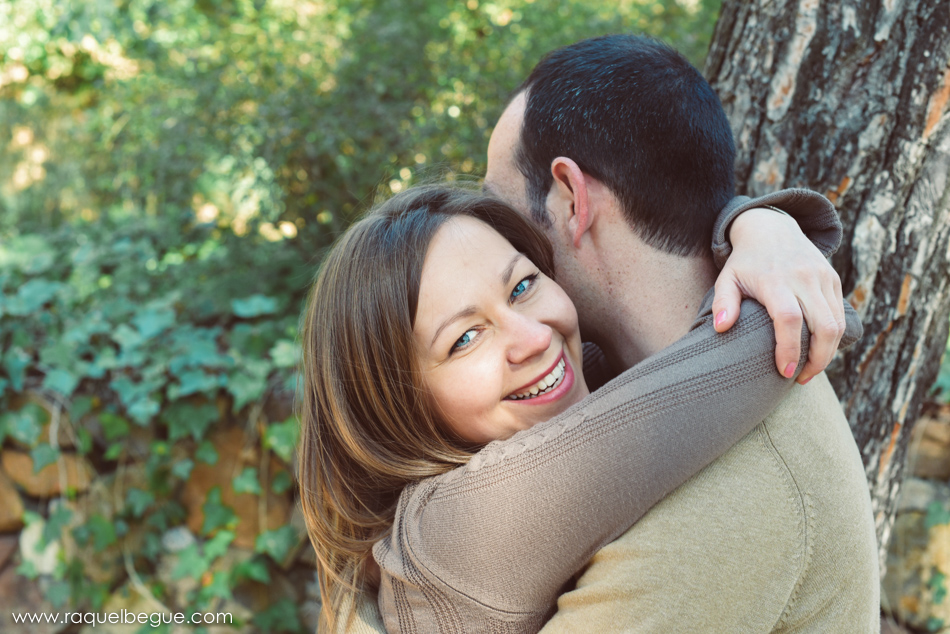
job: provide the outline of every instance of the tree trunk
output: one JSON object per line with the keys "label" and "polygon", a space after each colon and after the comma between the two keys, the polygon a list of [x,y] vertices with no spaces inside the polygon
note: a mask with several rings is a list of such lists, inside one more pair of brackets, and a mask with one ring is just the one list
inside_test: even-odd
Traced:
{"label": "tree trunk", "polygon": [[912,427],[937,373],[948,335],[948,272],[950,224],[950,113],[950,1],[936,0],[724,0],[704,72],[718,92],[731,121],[739,151],[736,170],[738,191],[754,196],[782,187],[805,187],[823,192],[836,204],[844,225],[844,242],[832,262],[842,278],[845,294],[863,317],[865,337],[835,361],[828,373],[843,405],[862,454],[870,487],[883,564]]}

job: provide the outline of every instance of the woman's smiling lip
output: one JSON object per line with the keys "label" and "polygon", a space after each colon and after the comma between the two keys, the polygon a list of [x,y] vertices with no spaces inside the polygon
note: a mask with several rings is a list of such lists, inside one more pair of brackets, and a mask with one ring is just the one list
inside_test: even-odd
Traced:
{"label": "woman's smiling lip", "polygon": [[[505,402],[515,403],[521,405],[543,405],[551,403],[558,400],[569,393],[574,386],[575,378],[571,362],[563,351],[549,372],[563,359],[565,364],[564,374],[559,383],[554,388],[547,392],[539,394],[530,398],[520,399],[504,399]],[[541,375],[536,382],[538,381],[546,375]],[[534,383],[527,385],[527,387],[534,385]],[[521,391],[525,388],[519,388]],[[516,394],[520,392],[513,392]]]}
{"label": "woman's smiling lip", "polygon": [[562,358],[566,358],[562,348],[562,351],[549,368],[536,377],[536,378],[511,392],[511,395],[521,393],[529,389],[540,381],[555,369]]}

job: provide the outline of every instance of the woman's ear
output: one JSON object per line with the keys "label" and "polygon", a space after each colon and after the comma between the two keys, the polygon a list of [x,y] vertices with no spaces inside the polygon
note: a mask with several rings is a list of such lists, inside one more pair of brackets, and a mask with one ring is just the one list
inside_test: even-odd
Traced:
{"label": "woman's ear", "polygon": [[584,234],[589,230],[593,220],[588,198],[587,178],[575,161],[566,157],[557,157],[552,161],[551,170],[554,181],[547,202],[548,209],[567,229],[569,238],[574,247],[579,247]]}

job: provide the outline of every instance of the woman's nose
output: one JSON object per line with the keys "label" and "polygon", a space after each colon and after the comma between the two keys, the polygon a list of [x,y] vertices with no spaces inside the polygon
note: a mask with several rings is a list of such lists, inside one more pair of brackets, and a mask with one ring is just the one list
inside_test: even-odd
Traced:
{"label": "woman's nose", "polygon": [[513,364],[520,364],[530,361],[533,357],[544,354],[549,348],[551,344],[553,331],[551,326],[526,316],[514,314],[509,323],[509,330],[508,361]]}

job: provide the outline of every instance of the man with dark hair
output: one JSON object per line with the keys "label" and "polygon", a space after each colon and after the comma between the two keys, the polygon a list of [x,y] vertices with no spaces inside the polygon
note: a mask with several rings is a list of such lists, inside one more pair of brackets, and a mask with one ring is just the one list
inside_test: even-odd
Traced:
{"label": "man with dark hair", "polygon": [[526,180],[528,199],[533,217],[544,225],[550,222],[545,205],[553,180],[550,161],[559,156],[570,156],[585,173],[600,181],[616,195],[630,224],[646,244],[674,255],[697,256],[707,252],[715,218],[733,197],[735,148],[729,123],[715,93],[699,72],[674,50],[653,39],[630,37],[608,37],[586,40],[553,52],[534,69],[519,91],[530,95],[517,155],[519,167]]}
{"label": "man with dark hair", "polygon": [[[738,316],[738,290],[732,287],[711,300],[717,269],[729,254],[726,233],[737,247],[749,239],[769,241],[769,233],[749,232],[749,221],[779,227],[785,242],[787,217],[770,211],[750,210],[731,224],[713,226],[722,207],[747,208],[748,199],[732,199],[734,148],[730,128],[715,94],[696,69],[669,47],[644,37],[613,36],[586,40],[551,53],[535,69],[501,116],[490,141],[485,187],[543,225],[554,246],[558,281],[576,303],[584,336],[598,344],[618,373],[684,336],[698,311],[713,303],[717,326],[724,331]],[[557,613],[543,632],[867,632],[879,629],[879,576],[874,525],[863,466],[849,427],[827,378],[808,363],[799,379],[800,384],[766,420],[736,446],[657,505],[626,534],[597,553],[573,590],[561,596]],[[767,287],[755,291],[776,320],[779,372],[792,377],[798,356],[796,336],[802,320],[793,292],[770,301]],[[800,189],[754,200],[793,211],[815,205],[814,195]],[[837,278],[825,290],[827,311],[812,308],[808,323],[834,330],[833,304],[841,298]],[[809,226],[808,217],[798,219],[814,238],[823,227]],[[712,252],[706,245],[713,230],[720,239]],[[815,240],[826,256],[838,246]]]}

